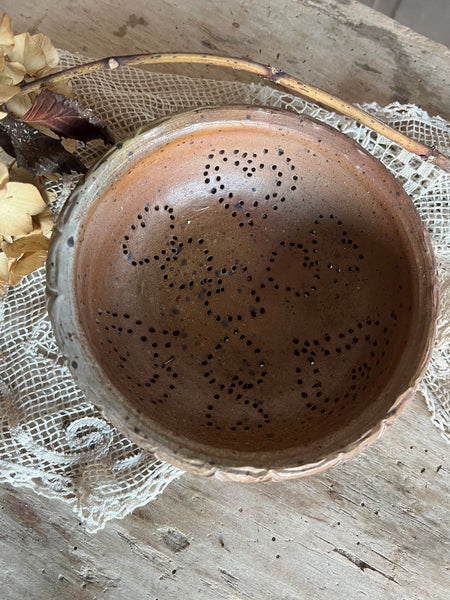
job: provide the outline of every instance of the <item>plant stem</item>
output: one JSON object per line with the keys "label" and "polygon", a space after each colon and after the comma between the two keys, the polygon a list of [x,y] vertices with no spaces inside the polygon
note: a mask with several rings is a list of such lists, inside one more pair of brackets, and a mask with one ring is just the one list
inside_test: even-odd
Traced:
{"label": "plant stem", "polygon": [[165,53],[161,54],[141,54],[104,58],[49,75],[40,79],[22,85],[17,95],[21,95],[41,88],[52,83],[67,80],[101,70],[114,70],[122,66],[132,66],[156,64],[173,64],[178,63],[201,64],[229,68],[253,74],[279,85],[283,88],[305,97],[355,120],[418,156],[450,173],[450,159],[435,150],[412,139],[387,125],[378,119],[359,108],[277,69],[258,63],[242,59],[204,54],[182,53]]}

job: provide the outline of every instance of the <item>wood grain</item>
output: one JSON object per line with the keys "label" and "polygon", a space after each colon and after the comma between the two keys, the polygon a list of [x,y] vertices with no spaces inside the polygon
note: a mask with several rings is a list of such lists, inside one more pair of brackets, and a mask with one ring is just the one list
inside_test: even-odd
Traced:
{"label": "wood grain", "polygon": [[[50,36],[56,46],[98,58],[106,56],[151,52],[207,52],[256,60],[287,71],[307,82],[350,102],[375,101],[383,105],[393,101],[414,103],[431,112],[449,118],[450,49],[430,40],[353,0],[282,0],[275,2],[256,0],[241,2],[234,0],[130,0],[120,3],[107,0],[26,0],[19,3],[15,0],[3,0],[2,9],[12,16],[16,31],[33,30],[43,32]],[[230,77],[228,73],[211,69],[181,67],[169,71],[215,76]]]}
{"label": "wood grain", "polygon": [[444,600],[449,581],[445,560],[450,550],[445,524],[448,520],[448,465],[443,462],[449,451],[431,423],[422,400],[418,397],[383,439],[361,455],[323,474],[279,484],[231,484],[184,475],[154,502],[138,510],[124,520],[109,522],[104,530],[93,536],[86,533],[66,503],[42,498],[27,490],[0,487],[0,579],[3,599],[51,600],[95,598],[118,599],[129,598],[160,600],[176,598],[205,600],[222,599],[275,598],[281,600],[355,598],[426,600]]}
{"label": "wood grain", "polygon": [[[29,490],[0,486],[0,597],[5,600],[131,599],[166,600],[264,599],[291,600],[381,599],[386,600],[445,600],[450,583],[446,560],[450,551],[448,535],[448,447],[431,423],[424,401],[418,396],[382,440],[361,455],[326,473],[278,484],[227,484],[184,475],[155,501],[122,521],[109,522],[104,530],[93,536],[86,533],[67,504],[38,496]],[[350,102],[411,102],[449,119],[450,51],[352,0],[246,0],[130,0],[120,3],[107,0],[3,0],[2,9],[12,16],[16,32],[31,30],[47,33],[58,47],[98,57],[152,51],[208,52],[251,59],[279,67]],[[205,74],[204,67],[188,74]],[[217,76],[210,68],[206,75]]]}

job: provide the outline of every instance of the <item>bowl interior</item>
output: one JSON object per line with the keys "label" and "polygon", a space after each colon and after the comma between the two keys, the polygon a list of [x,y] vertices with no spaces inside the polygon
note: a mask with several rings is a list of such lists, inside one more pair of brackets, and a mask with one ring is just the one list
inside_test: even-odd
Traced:
{"label": "bowl interior", "polygon": [[381,165],[346,137],[309,119],[271,110],[228,109],[196,112],[153,130],[149,139],[128,143],[97,169],[95,186],[83,194],[90,207],[78,224],[73,265],[75,320],[79,323],[86,348],[112,398],[111,411],[130,434],[152,445],[156,435],[165,455],[203,456],[211,462],[267,466],[315,461],[356,441],[383,419],[421,370],[429,339],[431,308],[424,312],[423,269],[431,266],[429,254],[420,264],[422,226],[406,194]]}

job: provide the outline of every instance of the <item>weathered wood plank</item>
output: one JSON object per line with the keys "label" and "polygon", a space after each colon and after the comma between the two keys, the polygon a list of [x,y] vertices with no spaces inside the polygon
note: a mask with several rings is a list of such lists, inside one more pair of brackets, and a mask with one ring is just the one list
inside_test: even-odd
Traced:
{"label": "weathered wood plank", "polygon": [[[196,600],[274,598],[281,600],[354,598],[444,600],[450,583],[444,560],[450,550],[448,536],[448,448],[432,425],[423,402],[418,398],[380,442],[358,457],[324,474],[278,484],[226,484],[186,475],[170,486],[159,499],[121,521],[111,522],[94,537],[85,532],[67,504],[37,496],[28,490],[0,487],[0,598],[7,600],[116,599],[131,598]],[[49,34],[57,46],[98,57],[110,54],[171,50],[238,55],[278,66],[349,101],[412,102],[449,118],[448,94],[450,73],[449,50],[420,36],[352,0],[281,0],[274,2],[226,0],[129,0],[120,4],[102,0],[23,0],[3,0],[2,9],[14,18],[16,32],[32,29]]]}
{"label": "weathered wood plank", "polygon": [[[396,100],[402,103],[412,102],[433,113],[449,118],[450,49],[416,33],[354,0],[283,0],[276,2],[221,0],[130,0],[120,3],[112,3],[107,0],[80,0],[75,3],[69,0],[28,0],[19,3],[15,0],[3,0],[2,9],[12,15],[17,31],[38,30],[49,35],[57,46],[72,51],[78,51],[94,57],[152,51],[179,51],[206,52],[250,58],[279,67],[350,102],[376,101],[382,105]],[[172,71],[230,77],[235,75],[208,69],[181,67]]]}
{"label": "weathered wood plank", "polygon": [[446,445],[432,425],[422,401],[418,398],[380,442],[358,457],[324,474],[278,484],[227,484],[186,475],[169,487],[160,498],[121,521],[110,522],[103,531],[94,536],[85,533],[68,506],[56,500],[46,500],[28,491],[4,487],[0,489],[0,578],[3,598],[15,600],[21,598],[54,600],[102,597],[110,599],[137,598],[162,599],[177,598],[189,599],[275,598],[284,600],[354,598],[371,598],[421,600],[445,598],[449,580],[444,558],[450,547],[445,524],[448,520],[448,465],[443,462],[448,454]]}

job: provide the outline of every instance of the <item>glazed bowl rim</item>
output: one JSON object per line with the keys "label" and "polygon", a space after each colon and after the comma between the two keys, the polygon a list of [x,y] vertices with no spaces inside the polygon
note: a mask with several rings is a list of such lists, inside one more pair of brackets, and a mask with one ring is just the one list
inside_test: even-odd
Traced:
{"label": "glazed bowl rim", "polygon": [[[428,264],[427,278],[431,303],[426,321],[426,338],[423,342],[420,359],[406,389],[397,397],[384,417],[375,425],[337,451],[305,464],[295,461],[281,466],[275,462],[264,467],[255,465],[251,458],[251,453],[244,452],[228,458],[222,453],[219,459],[209,456],[206,451],[190,451],[184,440],[168,439],[162,430],[153,429],[149,435],[138,434],[132,423],[141,418],[135,415],[129,422],[123,411],[125,398],[111,383],[95,360],[87,339],[81,328],[76,309],[74,273],[70,268],[74,263],[79,227],[96,197],[87,205],[84,198],[96,189],[101,189],[102,172],[113,165],[112,177],[124,173],[123,158],[143,143],[148,153],[164,134],[171,139],[179,135],[189,126],[193,129],[204,126],[205,122],[217,121],[234,111],[237,121],[241,122],[247,112],[255,121],[256,116],[267,115],[306,120],[345,141],[384,169],[389,180],[395,184],[407,198],[406,192],[382,164],[348,136],[310,117],[271,107],[230,106],[200,108],[168,116],[151,123],[132,138],[112,148],[90,169],[83,184],[77,187],[63,208],[55,226],[47,262],[47,294],[49,314],[58,344],[77,383],[104,411],[105,415],[122,433],[160,458],[184,470],[225,480],[250,481],[280,480],[318,472],[335,465],[365,449],[383,434],[413,397],[429,363],[434,343],[439,301],[439,287],[436,264],[429,235],[410,199],[411,206],[421,224],[420,235],[415,243],[423,249],[419,256]],[[200,118],[206,114],[210,120]]]}

